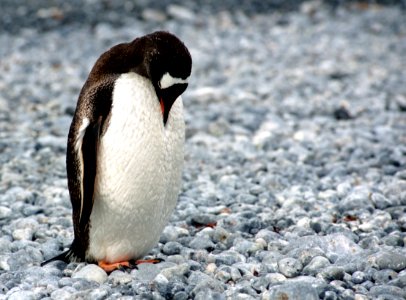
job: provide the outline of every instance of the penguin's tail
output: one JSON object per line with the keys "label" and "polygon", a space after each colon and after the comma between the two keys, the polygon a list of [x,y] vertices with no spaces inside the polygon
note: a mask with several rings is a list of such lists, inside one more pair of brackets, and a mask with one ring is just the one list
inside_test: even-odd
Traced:
{"label": "penguin's tail", "polygon": [[56,261],[62,261],[66,263],[75,262],[80,262],[81,260],[75,255],[73,250],[71,249],[68,250],[56,256],[41,263],[41,266],[43,266],[51,262]]}

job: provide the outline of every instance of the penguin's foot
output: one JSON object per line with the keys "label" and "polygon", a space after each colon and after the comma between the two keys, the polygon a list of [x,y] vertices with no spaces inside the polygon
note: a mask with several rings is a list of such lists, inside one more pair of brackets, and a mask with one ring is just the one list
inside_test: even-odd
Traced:
{"label": "penguin's foot", "polygon": [[98,266],[108,273],[109,273],[115,270],[120,270],[125,271],[133,269],[137,269],[137,265],[141,264],[148,263],[156,264],[161,262],[165,260],[164,259],[158,258],[153,258],[155,259],[138,260],[134,260],[124,261],[113,263],[108,263],[104,261],[100,261],[98,262]]}
{"label": "penguin's foot", "polygon": [[132,268],[135,266],[129,261],[125,261],[113,263],[108,263],[104,261],[99,261],[98,264],[98,266],[108,273],[109,273],[115,270],[123,270]]}

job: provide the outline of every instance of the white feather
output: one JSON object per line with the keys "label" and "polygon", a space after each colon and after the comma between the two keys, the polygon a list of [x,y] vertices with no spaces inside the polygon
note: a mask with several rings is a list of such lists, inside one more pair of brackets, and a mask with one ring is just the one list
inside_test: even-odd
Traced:
{"label": "white feather", "polygon": [[114,87],[110,122],[107,131],[101,139],[98,156],[97,174],[95,184],[95,197],[93,209],[91,215],[91,227],[89,233],[89,244],[88,257],[109,262],[114,262],[129,259],[134,259],[144,256],[158,242],[161,232],[168,221],[175,206],[180,188],[183,162],[184,128],[183,107],[181,98],[177,99],[172,107],[167,124],[164,127],[162,112],[154,88],[148,79],[133,73],[120,75]]}
{"label": "white feather", "polygon": [[82,121],[82,123],[80,127],[79,128],[77,136],[75,142],[75,150],[77,151],[81,149],[84,135],[85,135],[86,130],[90,122],[88,118],[85,117]]}
{"label": "white feather", "polygon": [[80,175],[79,182],[81,182],[81,187],[80,185],[81,193],[81,203],[80,207],[79,220],[81,219],[83,208],[83,181],[84,171],[83,162],[82,149],[83,139],[87,128],[90,123],[89,119],[85,117],[82,121],[82,123],[80,127],[79,128],[77,136],[75,142],[75,149],[78,153],[78,155],[80,163]]}
{"label": "white feather", "polygon": [[161,89],[165,89],[170,87],[175,84],[184,84],[188,83],[188,81],[189,77],[185,79],[173,77],[167,72],[162,77],[159,82],[159,86]]}

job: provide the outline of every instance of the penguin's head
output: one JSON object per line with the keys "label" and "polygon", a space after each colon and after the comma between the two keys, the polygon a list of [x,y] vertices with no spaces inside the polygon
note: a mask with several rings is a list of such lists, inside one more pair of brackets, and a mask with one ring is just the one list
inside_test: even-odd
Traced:
{"label": "penguin's head", "polygon": [[185,45],[175,36],[167,32],[157,31],[144,37],[146,41],[144,63],[148,76],[154,87],[163,112],[164,123],[166,123],[171,107],[175,101],[186,89],[188,85],[188,80],[191,73],[192,63],[191,55]]}
{"label": "penguin's head", "polygon": [[116,45],[101,55],[90,73],[87,84],[91,86],[94,82],[105,81],[109,78],[115,78],[121,74],[130,72],[134,72],[149,79],[154,87],[163,113],[164,123],[166,124],[170,109],[177,98],[184,92],[188,85],[188,79],[191,73],[192,63],[191,55],[186,47],[177,37],[170,33],[162,31],[158,31],[138,38],[129,43],[124,43]]}

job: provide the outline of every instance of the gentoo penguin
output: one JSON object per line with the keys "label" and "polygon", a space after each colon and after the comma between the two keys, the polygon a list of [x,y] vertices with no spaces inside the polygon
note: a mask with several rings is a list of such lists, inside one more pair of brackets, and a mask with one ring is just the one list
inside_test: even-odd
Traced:
{"label": "gentoo penguin", "polygon": [[131,42],[116,45],[99,57],[91,71],[80,93],[74,117],[69,131],[67,149],[67,169],[68,185],[73,211],[74,239],[69,250],[43,263],[55,260],[96,263],[108,272],[121,267],[129,267],[132,261],[144,257],[157,243],[161,233],[175,206],[180,189],[182,168],[184,156],[183,151],[185,135],[185,128],[181,95],[187,87],[192,65],[192,59],[186,46],[175,36],[167,32],[158,31],[136,39]]}

